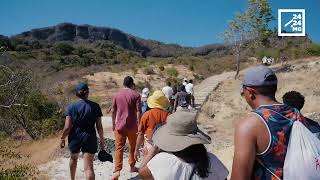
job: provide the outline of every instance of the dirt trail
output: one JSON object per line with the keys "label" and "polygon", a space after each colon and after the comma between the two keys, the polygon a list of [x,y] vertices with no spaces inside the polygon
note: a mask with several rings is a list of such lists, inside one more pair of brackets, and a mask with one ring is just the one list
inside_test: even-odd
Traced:
{"label": "dirt trail", "polygon": [[[223,162],[231,172],[232,159],[233,157],[233,130],[238,118],[245,113],[250,112],[250,108],[242,98],[239,93],[241,81],[233,78],[234,72],[221,73],[223,74],[210,77],[206,79],[199,84],[195,86],[195,103],[202,108],[198,118],[199,126],[205,130],[212,138],[213,143],[207,146],[208,150],[216,154]],[[280,71],[277,73],[279,80],[279,89],[277,95],[278,99],[286,92],[290,90],[296,90],[301,92],[306,98],[306,104],[302,113],[320,112],[320,107],[316,105],[320,100],[320,58],[313,58],[296,61],[294,62],[295,66],[291,66],[287,69],[281,69],[278,65],[272,67]],[[57,179],[66,178],[69,174],[67,157],[60,157],[56,159],[40,166],[40,170],[48,175],[50,179]],[[113,164],[109,163],[102,163],[97,160],[94,163],[96,175],[96,179],[110,179],[112,174]],[[126,164],[127,159],[124,159],[124,169],[121,175],[121,179],[129,179],[135,177],[136,174],[127,173],[128,168]],[[106,136],[112,138],[113,136],[110,132],[110,118],[105,117],[104,120],[104,129],[107,131]],[[80,159],[77,172],[77,179],[84,179],[83,167],[82,160]],[[243,73],[243,70],[240,74],[240,80]]]}
{"label": "dirt trail", "polygon": [[[198,106],[202,106],[205,101],[206,101],[210,94],[222,81],[232,77],[232,73],[225,73],[225,74],[214,76],[206,79],[197,85],[195,87],[195,102]],[[51,179],[57,179],[65,178],[69,173],[68,165],[69,161],[68,156],[66,151],[63,156],[55,159],[47,163],[40,165],[39,169],[46,174]],[[113,169],[113,164],[108,162],[106,163],[102,163],[98,160],[94,160],[94,166],[96,175],[96,179],[110,179],[112,175]],[[107,116],[103,117],[103,122],[105,137],[113,139],[113,135],[111,129],[111,118]],[[126,165],[128,158],[125,157],[123,163],[124,161],[124,168],[121,175],[121,179],[134,179],[137,174],[135,173],[128,173],[128,168]],[[84,179],[83,166],[82,157],[78,162],[78,167],[76,175],[77,179]],[[107,79],[106,74],[102,73],[98,73],[95,77],[106,76],[102,79]],[[94,81],[93,77],[89,77],[90,81]],[[112,79],[116,79],[114,75]],[[99,91],[99,88],[96,89]],[[117,80],[120,81],[120,79]]]}

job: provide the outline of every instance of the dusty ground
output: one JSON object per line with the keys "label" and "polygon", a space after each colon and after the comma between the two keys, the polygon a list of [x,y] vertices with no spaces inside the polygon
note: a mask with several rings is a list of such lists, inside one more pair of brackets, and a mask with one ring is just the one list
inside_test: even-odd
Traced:
{"label": "dusty ground", "polygon": [[[100,102],[104,110],[107,110],[110,105],[112,96],[118,91],[118,89],[122,87],[123,79],[126,76],[132,76],[134,79],[136,84],[148,82],[152,86],[152,90],[160,89],[165,86],[166,80],[169,76],[166,74],[166,70],[162,71],[161,72],[157,66],[151,66],[155,74],[148,75],[144,74],[142,69],[137,70],[136,72],[132,71],[127,71],[115,73],[109,72],[100,72],[85,76],[83,77],[87,80],[90,87],[91,94],[91,98]],[[174,66],[178,73],[178,77],[177,78],[181,79],[186,78],[190,79],[194,79],[193,72],[186,67],[182,65]],[[165,69],[174,67],[171,65],[167,65],[169,66],[165,66]]]}
{"label": "dusty ground", "polygon": [[[199,123],[203,125],[213,139],[213,144],[208,147],[209,150],[213,152],[225,163],[229,170],[231,170],[233,154],[233,140],[234,126],[239,116],[250,111],[250,109],[243,98],[241,98],[240,93],[241,76],[244,72],[241,72],[239,80],[225,80],[210,97],[203,107],[202,112],[199,117]],[[277,74],[279,81],[279,88],[277,93],[277,97],[280,102],[282,102],[281,96],[288,91],[295,90],[301,92],[305,97],[306,102],[302,112],[304,114],[308,114],[314,112],[320,112],[320,107],[318,104],[320,101],[320,58],[310,58],[308,59],[300,60],[290,63],[295,65],[293,65],[289,68],[289,72],[285,71],[279,72]],[[274,66],[275,69],[279,69],[279,66]]]}

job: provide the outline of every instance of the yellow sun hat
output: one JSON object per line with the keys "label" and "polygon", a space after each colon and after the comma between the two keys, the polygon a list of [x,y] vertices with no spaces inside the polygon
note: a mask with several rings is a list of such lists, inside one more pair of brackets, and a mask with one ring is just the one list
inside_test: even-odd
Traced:
{"label": "yellow sun hat", "polygon": [[170,103],[168,99],[162,91],[158,90],[156,90],[147,100],[148,107],[151,108],[157,108],[166,110],[170,105]]}

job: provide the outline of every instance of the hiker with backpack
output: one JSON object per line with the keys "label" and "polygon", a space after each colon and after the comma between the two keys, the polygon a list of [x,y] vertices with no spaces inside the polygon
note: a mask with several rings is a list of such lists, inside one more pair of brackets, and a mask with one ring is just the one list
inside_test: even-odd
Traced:
{"label": "hiker with backpack", "polygon": [[[283,99],[283,103],[295,108],[297,108],[300,112],[303,107],[305,102],[305,100],[304,96],[300,93],[296,91],[292,91],[285,93],[282,98]],[[305,117],[305,125],[319,140],[320,138],[320,124],[317,122]]]}
{"label": "hiker with backpack", "polygon": [[163,93],[162,91],[156,90],[148,99],[148,105],[150,108],[150,110],[143,114],[139,123],[137,140],[134,157],[137,161],[140,156],[140,152],[139,151],[143,143],[143,155],[146,156],[153,145],[152,138],[154,130],[160,126],[161,126],[166,123],[167,118],[170,113],[166,110],[170,105],[169,101]]}
{"label": "hiker with backpack", "polygon": [[87,180],[95,179],[95,176],[93,166],[94,155],[97,151],[97,142],[96,129],[100,138],[100,149],[103,150],[105,146],[104,138],[103,133],[103,129],[101,121],[102,114],[100,106],[96,103],[92,101],[88,100],[89,93],[89,89],[86,83],[80,83],[75,87],[76,95],[79,99],[74,103],[68,106],[66,112],[66,118],[60,145],[62,149],[65,145],[65,139],[68,135],[68,146],[71,153],[70,162],[70,169],[71,179],[74,180],[77,166],[77,163],[80,151],[83,153],[84,165],[84,169],[85,175]]}
{"label": "hiker with backpack", "polygon": [[253,110],[252,112],[240,118],[235,129],[235,146],[231,180],[240,180],[257,179],[262,180],[283,179],[283,170],[292,126],[296,121],[305,122],[304,118],[298,110],[287,105],[279,103],[276,99],[275,96],[277,89],[277,78],[274,72],[269,68],[265,66],[256,66],[246,71],[244,75],[241,94]]}
{"label": "hiker with backpack", "polygon": [[191,102],[190,95],[186,92],[185,87],[184,85],[180,85],[178,89],[178,91],[176,95],[175,96],[174,108],[174,112],[179,111],[189,111],[189,109],[188,109],[191,104]]}

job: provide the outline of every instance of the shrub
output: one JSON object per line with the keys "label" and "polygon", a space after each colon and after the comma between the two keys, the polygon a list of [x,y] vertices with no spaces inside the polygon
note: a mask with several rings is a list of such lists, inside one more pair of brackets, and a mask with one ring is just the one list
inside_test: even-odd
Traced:
{"label": "shrub", "polygon": [[27,51],[31,49],[26,45],[22,44],[21,44],[19,44],[18,46],[17,44],[16,51]]}
{"label": "shrub", "polygon": [[189,64],[189,69],[190,71],[194,71],[194,67],[193,64]]}
{"label": "shrub", "polygon": [[166,71],[169,76],[173,77],[177,77],[178,75],[178,71],[174,68],[168,68],[167,71]]}
{"label": "shrub", "polygon": [[320,56],[320,44],[310,44],[312,45],[308,46],[306,50],[308,55],[316,56]]}
{"label": "shrub", "polygon": [[144,67],[143,73],[147,75],[151,75],[155,74],[155,73],[152,67],[146,67],[145,69]]}
{"label": "shrub", "polygon": [[143,81],[145,82],[138,81],[135,87],[137,91],[141,92],[143,89],[144,88],[149,88],[151,91],[152,86],[151,85],[148,81]]}
{"label": "shrub", "polygon": [[69,43],[63,42],[59,42],[61,43],[56,43],[54,46],[54,50],[57,54],[62,55],[67,55],[71,54],[74,49],[74,47]]}
{"label": "shrub", "polygon": [[164,66],[160,65],[162,66],[159,66],[159,70],[162,71],[166,70],[165,69]]}
{"label": "shrub", "polygon": [[[4,86],[0,89],[0,104],[7,105],[7,108],[0,108],[0,115],[2,122],[0,128],[0,130],[9,133],[11,132],[5,131],[9,123],[14,127],[12,130],[13,131],[17,128],[22,128],[29,134],[31,138],[36,139],[40,137],[48,135],[54,132],[59,129],[61,129],[63,125],[63,121],[61,121],[61,115],[59,109],[58,104],[44,95],[38,90],[36,85],[30,73],[24,72],[14,72],[7,70],[7,72],[4,68],[1,72],[0,81],[4,82]],[[5,82],[12,82],[6,85]]]}
{"label": "shrub", "polygon": [[32,166],[28,165],[17,165],[13,168],[9,169],[0,169],[0,179],[6,179],[10,180],[19,179],[30,179],[30,178],[35,176],[37,173],[36,169]]}
{"label": "shrub", "polygon": [[16,179],[33,179],[36,175],[38,173],[36,168],[30,164],[26,164],[22,163],[21,165],[21,158],[24,157],[20,154],[12,150],[14,147],[14,142],[10,141],[6,138],[4,137],[0,137],[0,155],[1,159],[0,170],[0,179],[2,180],[7,179],[11,180]]}

